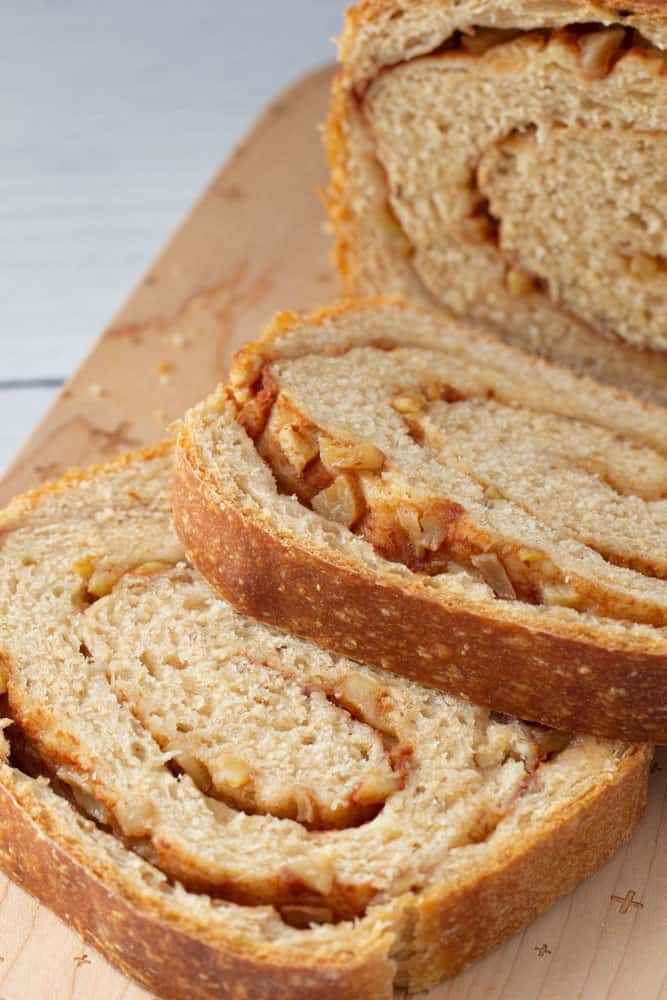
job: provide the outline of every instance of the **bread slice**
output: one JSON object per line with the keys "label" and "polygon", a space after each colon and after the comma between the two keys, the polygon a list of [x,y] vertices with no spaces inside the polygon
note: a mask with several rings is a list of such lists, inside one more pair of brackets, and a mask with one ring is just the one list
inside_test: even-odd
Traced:
{"label": "bread slice", "polygon": [[267,337],[238,354],[228,383],[187,415],[178,438],[174,502],[176,528],[194,564],[239,611],[332,649],[502,711],[563,728],[631,739],[667,740],[667,464],[665,454],[665,411],[546,363],[417,307],[381,301],[343,305],[308,317],[280,316]]}
{"label": "bread slice", "polygon": [[404,680],[332,655],[237,615],[191,568],[172,530],[169,505],[170,447],[165,445],[68,478],[13,502],[0,517],[0,643],[6,720],[0,740],[0,863],[13,878],[49,905],[129,975],[170,1000],[248,997],[389,1000],[396,986],[424,989],[494,946],[607,860],[632,831],[644,807],[650,748],[553,732],[489,712]]}
{"label": "bread slice", "polygon": [[634,0],[620,8],[607,2],[532,3],[503,0],[368,0],[350,8],[340,43],[341,70],[334,87],[326,138],[332,175],[327,204],[337,239],[337,260],[347,294],[401,294],[435,306],[496,332],[507,341],[659,403],[667,402],[667,194],[663,165],[667,156],[667,14],[664,3]]}

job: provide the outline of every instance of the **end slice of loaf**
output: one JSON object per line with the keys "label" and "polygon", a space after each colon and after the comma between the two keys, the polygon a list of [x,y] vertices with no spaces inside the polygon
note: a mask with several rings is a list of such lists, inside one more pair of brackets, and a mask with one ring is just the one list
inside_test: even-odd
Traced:
{"label": "end slice of loaf", "polygon": [[528,2],[436,0],[371,2],[351,7],[340,43],[341,70],[334,86],[326,136],[330,164],[329,213],[337,238],[336,256],[347,294],[402,294],[494,331],[507,341],[656,402],[667,403],[667,196],[663,167],[667,150],[667,19],[664,4],[634,0],[620,10],[611,3],[572,2],[535,5]]}
{"label": "end slice of loaf", "polygon": [[378,301],[335,307],[310,317],[280,316],[266,338],[239,353],[227,384],[186,416],[178,441],[174,499],[177,530],[192,560],[216,588],[242,612],[324,646],[499,710],[568,729],[618,737],[667,741],[667,471],[664,410],[542,362],[433,313],[396,303]]}
{"label": "end slice of loaf", "polygon": [[171,449],[166,445],[69,478],[14,501],[0,517],[0,638],[4,725],[0,748],[0,863],[11,876],[54,909],[117,965],[157,994],[177,1000],[237,997],[390,1000],[395,987],[424,989],[494,946],[603,863],[633,830],[644,805],[650,748],[558,733],[488,712],[427,688],[335,656],[242,617],[221,600],[191,567],[171,527],[170,509]]}

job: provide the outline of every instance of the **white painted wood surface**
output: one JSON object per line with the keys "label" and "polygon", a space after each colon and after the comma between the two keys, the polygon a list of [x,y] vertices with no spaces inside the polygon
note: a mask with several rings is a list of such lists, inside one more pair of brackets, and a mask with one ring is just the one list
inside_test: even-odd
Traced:
{"label": "white painted wood surface", "polygon": [[0,414],[0,472],[54,397],[56,389],[3,387],[5,382],[68,376],[211,177],[271,96],[301,73],[334,57],[332,38],[340,28],[345,0],[191,0],[186,5],[178,0],[119,0],[107,5],[74,0],[65,4],[44,0],[3,0],[0,21]]}

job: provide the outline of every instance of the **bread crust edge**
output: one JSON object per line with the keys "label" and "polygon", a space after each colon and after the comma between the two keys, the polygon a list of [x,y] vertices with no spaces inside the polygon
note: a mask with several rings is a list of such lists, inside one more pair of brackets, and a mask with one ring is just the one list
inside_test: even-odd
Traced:
{"label": "bread crust edge", "polygon": [[[173,482],[173,507],[175,529],[191,561],[213,587],[240,613],[336,652],[499,711],[564,730],[626,740],[667,743],[667,719],[663,707],[667,702],[667,672],[664,655],[635,650],[602,647],[586,636],[566,635],[463,608],[448,608],[437,596],[412,592],[360,568],[339,565],[313,553],[295,541],[284,541],[237,507],[198,465],[193,446],[183,432],[176,446]],[[457,657],[451,654],[452,631],[456,634]]]}
{"label": "bread crust edge", "polygon": [[[358,0],[347,8],[342,32],[338,39],[339,60],[350,72],[351,77],[359,61],[356,56],[360,42],[375,42],[379,34],[393,32],[411,3],[418,11],[413,22],[413,31],[416,24],[428,25],[429,18],[457,5],[457,0],[407,0]],[[592,22],[599,19],[604,23],[624,23],[633,25],[633,18],[639,19],[639,30],[662,33],[667,26],[667,14],[662,0],[568,0],[573,13],[568,13],[564,5],[555,5],[550,14],[562,24]],[[489,9],[510,7],[520,23],[523,18],[531,13],[529,0],[516,4],[500,3],[496,0],[486,0],[486,5]],[[378,68],[388,64],[380,59],[374,59],[373,63]],[[371,39],[364,37],[371,31],[375,37]]]}
{"label": "bread crust edge", "polygon": [[[251,995],[255,1000],[287,1000],[296,994],[316,1000],[391,1000],[396,965],[388,953],[390,932],[377,936],[374,947],[344,963],[334,961],[325,973],[319,954],[312,963],[273,963],[261,955],[243,954],[223,942],[209,943],[186,923],[177,927],[117,876],[112,866],[64,839],[42,806],[36,806],[17,784],[10,767],[0,765],[0,867],[12,880],[50,909],[127,976],[161,996],[176,1000],[241,1000]],[[480,872],[476,880],[444,893],[438,887],[414,902],[410,938],[414,952],[406,967],[411,992],[426,989],[457,972],[504,941],[607,862],[617,849],[630,838],[644,811],[652,750],[647,744],[630,748],[611,779],[606,778],[544,829],[527,831],[526,842],[511,852],[499,869]]]}
{"label": "bread crust edge", "polygon": [[352,957],[346,962],[333,962],[328,972],[323,972],[321,955],[314,954],[312,962],[281,962],[247,952],[223,941],[209,942],[184,920],[181,927],[119,879],[112,865],[97,857],[81,857],[81,849],[71,843],[63,844],[56,830],[51,829],[43,809],[39,818],[31,814],[29,801],[22,801],[9,767],[0,767],[0,867],[12,880],[55,913],[124,974],[156,994],[176,1000],[242,1000],[250,996],[259,1000],[291,1000],[297,987],[300,997],[327,1000],[347,1000],[352,997],[388,1000],[394,965],[387,958],[389,942],[379,939],[373,951]]}
{"label": "bread crust edge", "polygon": [[445,899],[435,891],[420,903],[414,938],[418,958],[410,969],[412,989],[422,989],[439,979],[454,974],[501,943],[549,908],[557,899],[573,890],[578,884],[608,862],[620,845],[629,839],[641,818],[645,807],[648,772],[653,751],[645,744],[633,748],[624,760],[617,780],[577,801],[566,814],[512,857],[498,870],[480,873],[474,884],[468,883]]}

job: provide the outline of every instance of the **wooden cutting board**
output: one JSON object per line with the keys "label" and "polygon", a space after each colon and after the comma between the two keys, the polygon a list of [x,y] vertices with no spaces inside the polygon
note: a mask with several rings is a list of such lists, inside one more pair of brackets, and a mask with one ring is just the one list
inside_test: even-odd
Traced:
{"label": "wooden cutting board", "polygon": [[[101,460],[125,448],[162,439],[165,426],[224,376],[231,353],[248,338],[254,337],[277,309],[307,309],[335,298],[336,289],[317,191],[327,179],[317,128],[324,115],[331,71],[326,69],[310,75],[276,100],[217,176],[175,236],[104,333],[0,482],[0,501],[72,466]],[[430,992],[428,1000],[586,1000],[667,999],[667,824],[666,820],[667,754],[660,752],[653,768],[649,808],[637,836],[608,866],[520,934],[454,980]],[[149,994],[127,981],[44,908],[0,876],[0,1000],[146,1000]]]}

